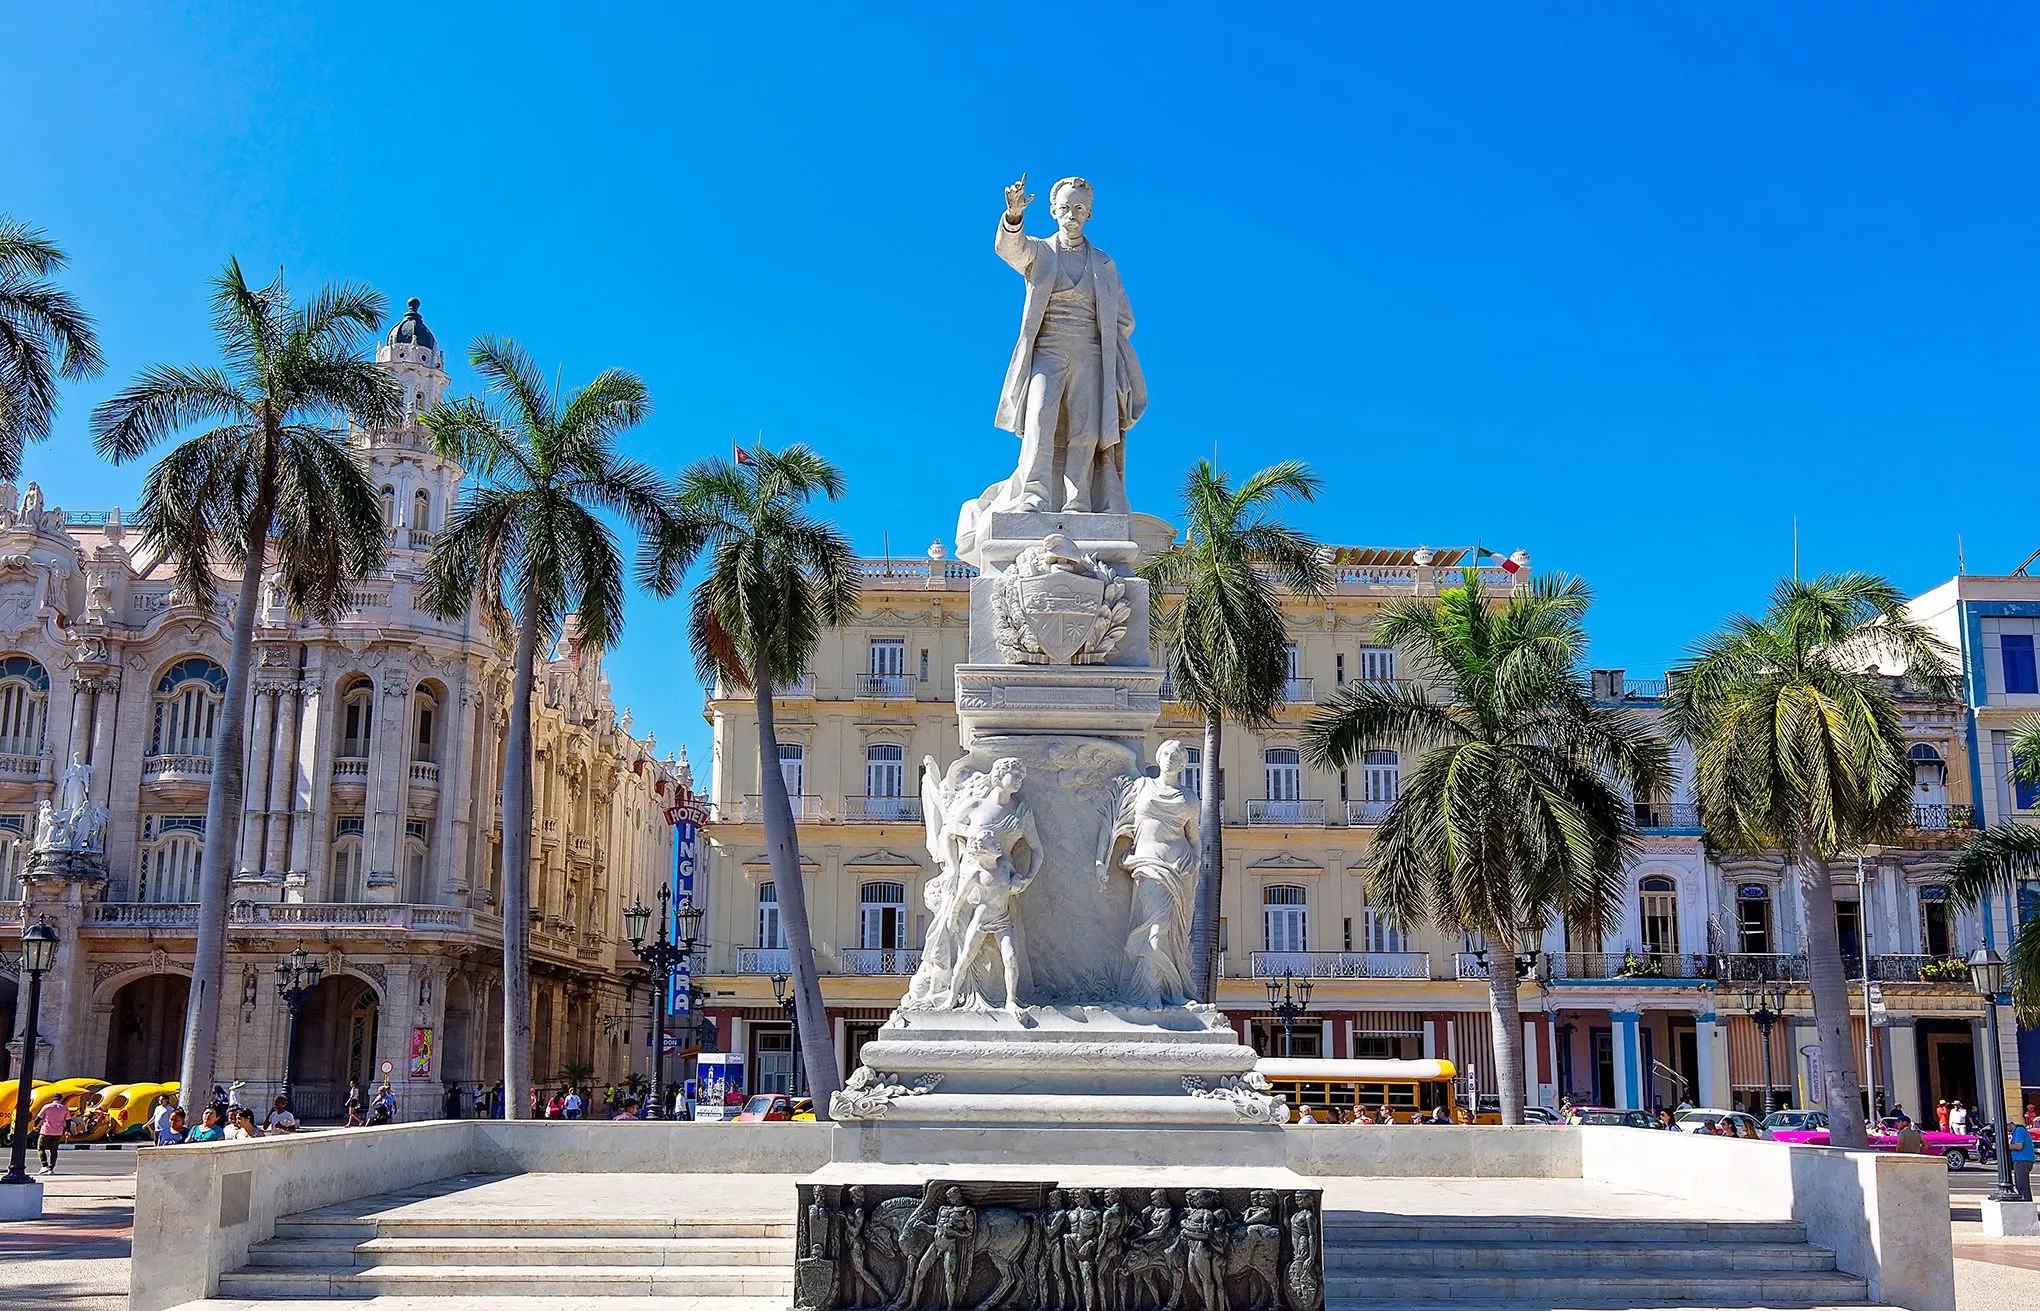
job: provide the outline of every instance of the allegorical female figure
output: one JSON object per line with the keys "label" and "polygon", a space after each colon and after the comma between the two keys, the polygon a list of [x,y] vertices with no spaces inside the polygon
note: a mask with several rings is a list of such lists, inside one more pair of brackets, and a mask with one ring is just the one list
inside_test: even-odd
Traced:
{"label": "allegorical female figure", "polygon": [[1148,1008],[1181,1005],[1191,1001],[1188,973],[1189,941],[1199,849],[1199,799],[1176,784],[1187,754],[1181,742],[1168,739],[1156,750],[1157,777],[1136,776],[1123,781],[1101,832],[1096,867],[1101,884],[1110,878],[1109,856],[1120,839],[1130,840],[1130,851],[1121,863],[1133,880],[1132,911],[1125,950],[1130,970],[1124,999],[1130,1005]]}

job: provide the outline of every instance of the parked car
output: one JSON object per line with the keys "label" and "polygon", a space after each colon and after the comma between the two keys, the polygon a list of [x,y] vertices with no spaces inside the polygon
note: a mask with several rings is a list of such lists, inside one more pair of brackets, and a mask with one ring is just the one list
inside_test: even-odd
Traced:
{"label": "parked car", "polygon": [[1568,1123],[1577,1126],[1609,1126],[1656,1130],[1661,1128],[1657,1119],[1647,1112],[1635,1109],[1625,1110],[1596,1107],[1575,1107]]}
{"label": "parked car", "polygon": [[[1972,1160],[1980,1160],[1979,1143],[1976,1135],[1922,1131],[1921,1138],[1925,1154],[1942,1156],[1950,1172],[1964,1171]],[[1805,1145],[1830,1145],[1829,1128],[1824,1124],[1817,1130],[1776,1130],[1772,1135],[1777,1141]],[[1884,1125],[1879,1125],[1869,1134],[1868,1144],[1873,1150],[1894,1152],[1899,1148],[1897,1132],[1884,1132]]]}
{"label": "parked car", "polygon": [[1695,1133],[1711,1130],[1716,1123],[1725,1119],[1729,1121],[1740,1137],[1748,1137],[1747,1128],[1756,1128],[1759,1137],[1770,1137],[1763,1125],[1754,1117],[1744,1112],[1714,1108],[1688,1108],[1675,1113],[1675,1126],[1680,1132]]}
{"label": "parked car", "polygon": [[1826,1111],[1803,1109],[1787,1109],[1770,1112],[1762,1121],[1761,1127],[1768,1132],[1782,1130],[1803,1131],[1827,1130],[1829,1123]]}
{"label": "parked car", "polygon": [[1550,1108],[1538,1105],[1525,1105],[1523,1115],[1523,1122],[1528,1125],[1558,1126],[1564,1121]]}
{"label": "parked car", "polygon": [[752,1096],[734,1119],[738,1121],[761,1122],[815,1121],[813,1102],[809,1097],[794,1097],[784,1094],[757,1094]]}

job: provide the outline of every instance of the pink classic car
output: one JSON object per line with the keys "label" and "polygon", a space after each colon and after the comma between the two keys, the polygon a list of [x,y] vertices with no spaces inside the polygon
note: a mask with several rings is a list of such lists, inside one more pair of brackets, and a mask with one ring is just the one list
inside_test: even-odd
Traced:
{"label": "pink classic car", "polygon": [[[1972,1135],[1923,1130],[1921,1136],[1925,1153],[1943,1156],[1949,1171],[1964,1171],[1970,1162],[1979,1159],[1978,1137]],[[1808,1128],[1775,1128],[1770,1131],[1773,1140],[1792,1144],[1829,1145],[1830,1137],[1824,1114],[1817,1117],[1818,1127],[1813,1127],[1816,1117],[1808,1116]],[[1897,1151],[1899,1122],[1887,1120],[1872,1127],[1868,1141],[1871,1148],[1884,1151]]]}

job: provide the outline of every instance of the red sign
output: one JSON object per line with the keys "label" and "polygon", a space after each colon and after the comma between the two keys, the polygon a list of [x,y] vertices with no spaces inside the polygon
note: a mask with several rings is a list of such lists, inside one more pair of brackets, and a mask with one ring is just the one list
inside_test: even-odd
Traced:
{"label": "red sign", "polygon": [[665,809],[665,817],[668,823],[675,826],[684,823],[690,823],[700,827],[708,821],[708,809],[704,799],[687,793],[679,802]]}

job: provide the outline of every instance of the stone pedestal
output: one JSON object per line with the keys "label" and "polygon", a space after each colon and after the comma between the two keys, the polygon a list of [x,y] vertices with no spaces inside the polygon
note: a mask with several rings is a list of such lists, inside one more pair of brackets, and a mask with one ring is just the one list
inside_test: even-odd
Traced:
{"label": "stone pedestal", "polygon": [[32,1179],[20,1184],[0,1185],[0,1222],[41,1219],[44,1213],[44,1186],[38,1181]]}
{"label": "stone pedestal", "polygon": [[1981,1202],[1981,1216],[1984,1234],[1988,1237],[2026,1237],[2040,1235],[2040,1212],[2036,1212],[2036,1204],[2031,1201],[2001,1201],[1985,1197]]}

